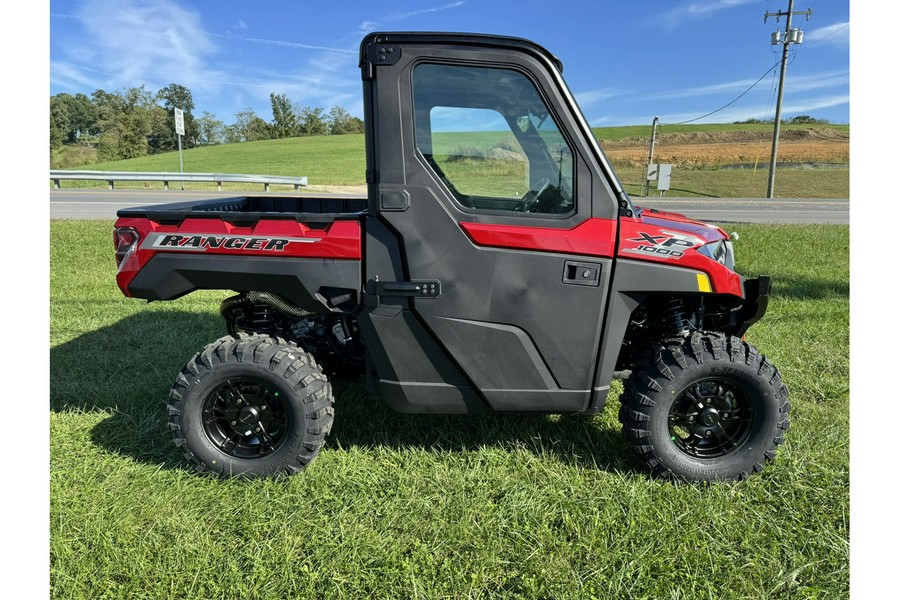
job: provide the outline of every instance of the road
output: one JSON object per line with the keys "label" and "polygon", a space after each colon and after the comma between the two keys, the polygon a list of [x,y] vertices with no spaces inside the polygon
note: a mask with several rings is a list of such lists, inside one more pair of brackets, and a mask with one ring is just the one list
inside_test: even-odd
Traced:
{"label": "road", "polygon": [[[776,199],[740,198],[650,198],[632,198],[636,204],[648,208],[680,213],[699,220],[723,223],[849,224],[849,199]],[[112,220],[119,208],[195,200],[205,198],[224,198],[242,195],[246,192],[175,191],[113,190],[50,190],[50,219],[83,219]],[[251,192],[259,196],[291,196],[293,193]],[[333,197],[360,197],[334,194]]]}

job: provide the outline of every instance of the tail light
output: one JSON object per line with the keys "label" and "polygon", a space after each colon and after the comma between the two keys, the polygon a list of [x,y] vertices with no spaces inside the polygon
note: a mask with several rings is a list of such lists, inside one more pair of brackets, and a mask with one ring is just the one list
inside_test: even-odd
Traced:
{"label": "tail light", "polygon": [[116,264],[119,269],[125,261],[135,250],[140,240],[140,235],[137,230],[131,227],[118,227],[114,229],[113,238],[115,249]]}

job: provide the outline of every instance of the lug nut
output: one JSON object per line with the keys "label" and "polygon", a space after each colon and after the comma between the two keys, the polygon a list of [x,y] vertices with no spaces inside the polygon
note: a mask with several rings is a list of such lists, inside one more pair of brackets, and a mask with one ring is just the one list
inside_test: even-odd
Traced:
{"label": "lug nut", "polygon": [[232,421],[230,422],[232,426],[234,426],[238,423],[236,421]]}
{"label": "lug nut", "polygon": [[259,432],[261,431],[260,428],[255,428],[254,431],[258,433]]}
{"label": "lug nut", "polygon": [[689,416],[688,421],[690,422],[694,422],[695,418],[694,416]]}
{"label": "lug nut", "polygon": [[710,437],[712,434],[711,430],[707,430],[705,433],[706,438],[707,437]]}

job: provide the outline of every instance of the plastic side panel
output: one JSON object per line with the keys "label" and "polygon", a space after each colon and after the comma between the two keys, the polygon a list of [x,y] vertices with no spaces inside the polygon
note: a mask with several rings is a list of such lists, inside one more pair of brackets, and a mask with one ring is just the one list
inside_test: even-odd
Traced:
{"label": "plastic side panel", "polygon": [[468,222],[461,222],[460,225],[472,241],[479,246],[483,246],[546,252],[555,252],[600,257],[610,257],[614,256],[617,221],[613,220],[591,218],[571,229],[487,224]]}
{"label": "plastic side panel", "polygon": [[558,388],[550,372],[533,343],[521,328],[502,324],[481,322],[453,318],[439,317],[431,321],[432,328],[449,351],[459,363],[462,369],[479,389],[522,390],[550,390]]}
{"label": "plastic side panel", "polygon": [[245,291],[267,291],[279,294],[303,309],[318,313],[343,311],[328,304],[328,299],[321,294],[323,288],[344,289],[353,293],[355,299],[349,303],[354,306],[358,301],[361,288],[361,263],[357,261],[342,261],[322,259],[210,256],[192,254],[160,253],[151,259],[132,280],[129,289],[133,296],[150,300],[167,300],[177,298],[197,289],[215,289]]}
{"label": "plastic side panel", "polygon": [[[646,295],[655,292],[678,293],[698,293],[697,271],[673,266],[637,261],[619,260],[616,264],[611,286],[609,307],[605,321],[602,346],[598,360],[599,366],[594,384],[596,389],[608,388],[630,318],[632,313]],[[592,409],[598,407],[598,398],[594,398]]]}
{"label": "plastic side panel", "polygon": [[557,414],[579,412],[583,411],[587,405],[591,395],[591,391],[569,390],[519,390],[515,389],[489,390],[481,390],[489,403],[496,412],[536,412]]}
{"label": "plastic side panel", "polygon": [[[362,257],[361,226],[358,221],[335,221],[323,228],[313,228],[299,222],[282,220],[262,220],[251,226],[242,227],[222,221],[206,219],[188,219],[177,225],[164,225],[152,220],[137,218],[119,218],[115,227],[130,227],[137,230],[141,240],[132,256],[122,265],[116,276],[118,286],[126,296],[147,297],[132,288],[132,282],[154,256],[197,256],[231,258],[270,257],[280,259],[300,258],[317,259],[342,259],[358,264]],[[212,271],[218,271],[217,262],[207,264]],[[212,289],[236,289],[230,285],[222,285]]]}
{"label": "plastic side panel", "polygon": [[444,352],[409,311],[391,307],[382,307],[372,311],[365,311],[359,315],[359,319],[364,341],[373,359],[380,378],[393,381],[410,382],[444,383],[454,385],[467,385],[468,383]]}
{"label": "plastic side panel", "polygon": [[383,306],[373,311],[364,311],[358,318],[368,352],[377,372],[375,383],[378,392],[390,407],[400,412],[409,413],[471,414],[489,412],[490,408],[485,404],[444,352],[409,311]]}
{"label": "plastic side panel", "polygon": [[400,382],[376,379],[375,383],[380,396],[393,410],[403,413],[454,414],[478,414],[492,412],[472,389],[466,386],[453,386],[445,384]]}

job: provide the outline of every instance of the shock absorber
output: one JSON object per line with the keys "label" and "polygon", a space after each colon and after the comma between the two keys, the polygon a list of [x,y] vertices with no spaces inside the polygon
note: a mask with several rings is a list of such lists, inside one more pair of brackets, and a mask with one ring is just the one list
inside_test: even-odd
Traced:
{"label": "shock absorber", "polygon": [[680,298],[671,298],[663,304],[663,326],[666,334],[675,337],[683,337],[689,334],[690,328],[690,324],[685,315],[684,308],[684,301]]}

